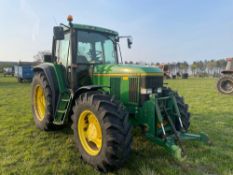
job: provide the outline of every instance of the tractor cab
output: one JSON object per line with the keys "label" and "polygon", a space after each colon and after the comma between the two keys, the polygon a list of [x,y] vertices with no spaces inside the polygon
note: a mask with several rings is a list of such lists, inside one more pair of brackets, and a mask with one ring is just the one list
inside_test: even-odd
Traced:
{"label": "tractor cab", "polygon": [[[65,37],[57,37],[56,34],[61,35],[62,34],[54,32],[54,41],[53,54],[56,58],[58,63],[67,64],[67,60],[69,65],[70,64],[117,64],[118,62],[117,47],[116,42],[117,44],[118,33],[106,29],[89,26],[88,25],[72,24],[72,31],[69,26],[64,26],[54,27],[54,31],[58,31],[58,27],[61,31]],[[72,55],[74,58],[71,59]],[[68,52],[70,48],[70,53]]]}
{"label": "tractor cab", "polygon": [[[72,17],[68,15],[69,26],[62,24],[59,26],[55,26],[54,29],[53,45],[51,61],[62,65],[66,71],[69,82],[67,83],[73,91],[80,87],[93,84],[91,79],[93,74],[94,68],[98,65],[105,64],[103,65],[112,64],[120,64],[118,52],[118,43],[120,38],[117,32],[107,29],[100,27],[91,26],[87,25],[75,24],[72,23]],[[127,38],[129,48],[131,47],[132,41],[131,36],[124,36],[124,38]]]}

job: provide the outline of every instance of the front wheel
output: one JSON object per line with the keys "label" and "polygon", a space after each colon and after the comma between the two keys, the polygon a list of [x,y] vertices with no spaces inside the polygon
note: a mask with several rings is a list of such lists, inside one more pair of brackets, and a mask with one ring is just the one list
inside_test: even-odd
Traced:
{"label": "front wheel", "polygon": [[[177,92],[174,93],[177,103],[181,116],[182,123],[185,130],[188,130],[190,126],[190,115],[189,108],[188,104],[185,103],[184,98],[180,96]],[[181,129],[180,122],[177,120],[175,124],[177,130],[180,131]]]}
{"label": "front wheel", "polygon": [[[180,112],[182,123],[185,130],[188,130],[190,126],[190,115],[189,108],[188,104],[185,103],[184,98],[170,88],[164,88],[163,92],[165,96],[169,95],[171,93],[174,95]],[[178,119],[175,122],[175,126],[178,131],[182,130],[181,129],[180,123]]]}
{"label": "front wheel", "polygon": [[131,127],[128,120],[128,114],[121,105],[115,102],[107,95],[102,94],[98,92],[88,92],[80,95],[78,99],[75,102],[73,109],[73,115],[72,115],[74,135],[75,142],[77,147],[80,152],[82,158],[87,162],[99,170],[106,172],[118,168],[128,159],[131,147],[132,138],[131,133]]}

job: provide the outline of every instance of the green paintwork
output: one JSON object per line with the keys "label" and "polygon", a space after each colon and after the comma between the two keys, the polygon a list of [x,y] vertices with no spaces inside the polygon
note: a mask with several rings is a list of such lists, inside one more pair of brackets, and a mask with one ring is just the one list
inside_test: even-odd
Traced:
{"label": "green paintwork", "polygon": [[119,64],[111,64],[107,65],[99,65],[95,66],[94,73],[95,74],[128,74],[130,76],[131,74],[135,75],[135,74],[152,73],[157,73],[162,76],[163,74],[163,73],[159,68],[153,67],[146,67],[146,66],[126,64],[127,65]]}
{"label": "green paintwork", "polygon": [[[116,98],[119,99],[122,103],[128,107],[128,111],[132,113],[136,113],[133,111],[137,110],[138,103],[135,103],[129,102],[129,79],[132,78],[137,78],[139,83],[139,79],[141,76],[152,75],[156,77],[157,76],[163,76],[163,72],[158,68],[154,67],[148,67],[136,65],[125,65],[119,64],[117,65],[111,64],[107,65],[96,65],[94,69],[92,79],[92,83],[98,85],[111,86],[110,81],[111,78],[118,78],[121,80],[119,86],[120,96]],[[138,87],[138,92],[140,92],[140,87],[138,83],[137,89]],[[110,89],[104,89],[109,92]],[[137,93],[138,99],[140,94],[138,94]]]}
{"label": "green paintwork", "polygon": [[66,78],[64,73],[64,69],[63,65],[59,64],[54,64],[54,68],[56,76],[58,81],[58,85],[60,93],[64,93],[67,92]]}

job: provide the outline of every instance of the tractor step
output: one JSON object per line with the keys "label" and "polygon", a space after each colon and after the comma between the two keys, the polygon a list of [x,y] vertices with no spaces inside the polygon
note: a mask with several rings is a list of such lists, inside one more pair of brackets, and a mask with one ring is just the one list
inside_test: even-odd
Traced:
{"label": "tractor step", "polygon": [[63,114],[67,111],[65,110],[57,110],[57,113],[61,113]]}
{"label": "tractor step", "polygon": [[57,108],[54,121],[53,122],[54,124],[59,125],[63,125],[65,122],[66,117],[67,119],[66,115],[68,115],[67,112],[67,110],[68,112],[70,107],[71,101],[71,97],[72,99],[71,95],[69,95],[66,93],[62,94],[61,93],[60,97],[57,107]]}
{"label": "tractor step", "polygon": [[69,99],[63,99],[60,101],[65,102],[69,102],[71,100]]}

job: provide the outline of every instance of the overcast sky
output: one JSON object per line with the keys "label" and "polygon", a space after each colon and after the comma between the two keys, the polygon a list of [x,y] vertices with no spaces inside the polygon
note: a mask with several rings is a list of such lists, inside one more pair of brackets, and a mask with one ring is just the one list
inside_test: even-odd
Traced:
{"label": "overcast sky", "polygon": [[32,61],[34,55],[41,50],[51,50],[52,38],[52,27],[58,23],[66,23],[66,16],[71,13],[74,17],[74,22],[78,23],[101,26],[118,31],[122,35],[132,35],[134,42],[131,51],[126,48],[126,41],[121,41],[123,56],[124,60],[156,62],[161,62],[186,61],[191,62],[195,60],[224,58],[233,56],[233,0],[127,0],[63,0],[0,0],[0,61],[17,61],[19,60]]}

